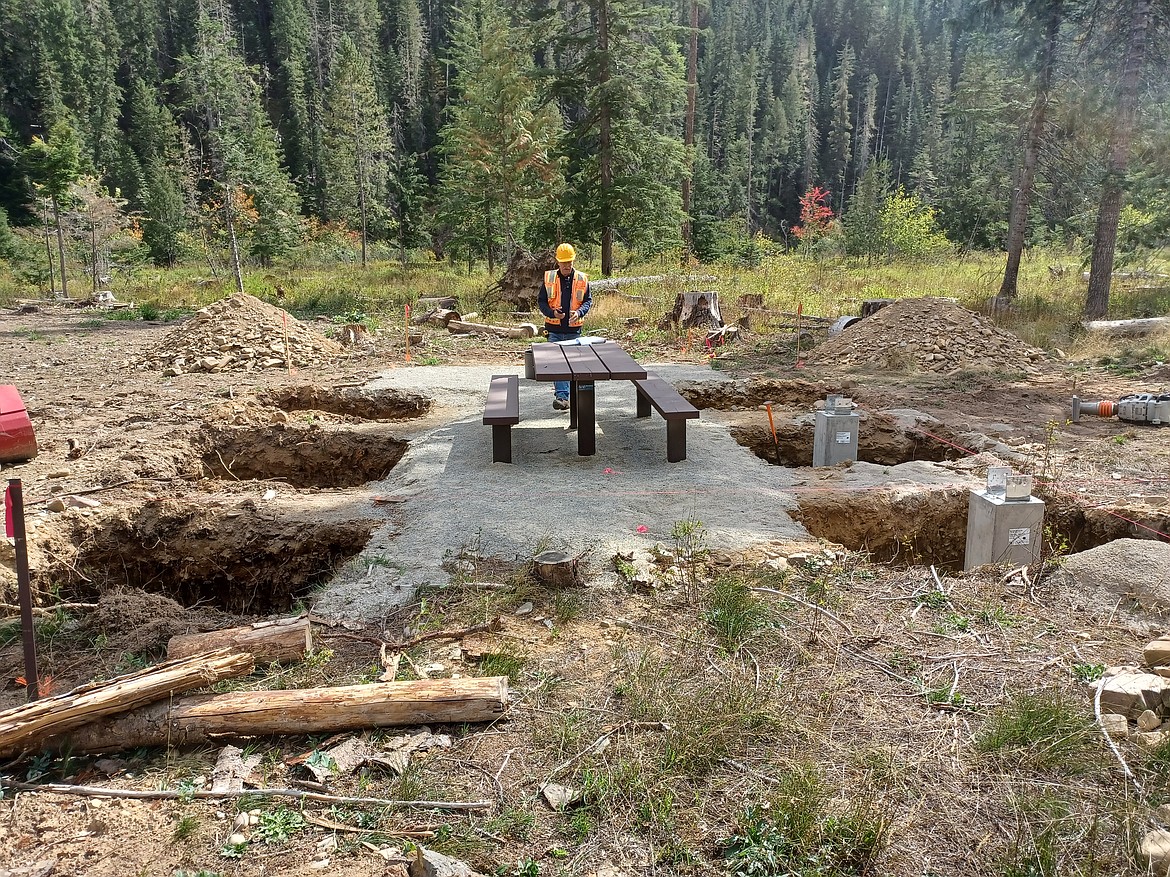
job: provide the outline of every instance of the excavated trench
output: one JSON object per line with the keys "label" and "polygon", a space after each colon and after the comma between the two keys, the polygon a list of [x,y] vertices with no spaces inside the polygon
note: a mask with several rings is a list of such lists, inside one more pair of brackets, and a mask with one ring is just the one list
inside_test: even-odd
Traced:
{"label": "excavated trench", "polygon": [[239,614],[261,614],[285,611],[364,548],[377,522],[369,519],[324,520],[299,508],[294,513],[248,499],[228,509],[217,503],[169,499],[151,503],[136,509],[110,510],[99,516],[76,519],[68,544],[56,544],[36,576],[42,589],[54,584],[80,596],[92,596],[127,586],[170,597],[185,606],[210,605]]}
{"label": "excavated trench", "polygon": [[416,418],[424,415],[430,410],[432,401],[429,397],[414,393],[387,388],[374,390],[361,387],[319,387],[312,384],[275,390],[259,397],[258,401],[289,412],[300,411],[318,411],[365,420],[395,420]]}
{"label": "excavated trench", "polygon": [[281,480],[295,487],[346,488],[384,479],[399,461],[408,447],[408,442],[394,437],[377,425],[345,428],[277,424],[270,426],[242,426],[208,425],[198,441],[204,477],[234,480]]}
{"label": "excavated trench", "polygon": [[[882,491],[811,490],[798,496],[799,508],[792,515],[814,535],[843,545],[851,550],[868,552],[872,559],[881,562],[961,568],[965,556],[968,491],[964,488],[924,488],[920,492]],[[1120,538],[1158,538],[1157,533],[1170,533],[1170,510],[1166,506],[1120,505],[1109,508],[1085,508],[1067,499],[1047,497],[1043,555],[1084,551]]]}
{"label": "excavated trench", "polygon": [[[928,432],[904,428],[890,416],[877,413],[868,415],[862,422],[858,438],[858,457],[861,461],[882,465],[895,465],[916,460],[937,462],[958,459],[966,455],[952,440],[937,424]],[[773,411],[776,433],[775,440],[766,421],[730,426],[732,438],[760,458],[772,464],[791,467],[812,466],[815,425],[805,415],[795,418],[789,413]]]}

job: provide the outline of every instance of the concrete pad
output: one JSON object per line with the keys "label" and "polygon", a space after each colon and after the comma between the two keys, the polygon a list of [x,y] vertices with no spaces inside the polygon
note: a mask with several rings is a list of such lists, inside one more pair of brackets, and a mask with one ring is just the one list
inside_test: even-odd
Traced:
{"label": "concrete pad", "polygon": [[[671,529],[682,520],[703,521],[706,547],[735,551],[768,541],[807,541],[808,532],[788,514],[796,506],[794,487],[808,483],[812,472],[822,487],[824,470],[786,468],[767,464],[733,440],[726,424],[706,414],[687,423],[687,460],[673,464],[666,461],[666,423],[656,414],[644,419],[635,418],[635,389],[629,380],[596,383],[597,454],[578,457],[576,432],[568,430],[568,413],[553,411],[551,384],[520,381],[520,424],[512,428],[512,464],[492,463],[491,429],[482,423],[483,405],[491,375],[523,372],[519,363],[514,367],[417,367],[388,370],[368,385],[370,389],[394,388],[425,393],[436,401],[425,421],[402,423],[412,442],[408,452],[376,491],[405,499],[390,510],[397,522],[378,531],[363,554],[318,595],[316,611],[337,616],[372,618],[408,601],[417,587],[449,581],[442,566],[467,548],[481,555],[526,561],[542,547],[585,553],[592,580],[614,581],[613,554],[672,544]],[[848,471],[832,475],[847,484],[871,488],[876,484],[951,481],[933,464],[913,463],[893,468],[856,464]],[[702,366],[647,366],[669,381],[692,380],[726,381],[725,377]],[[904,479],[893,472],[905,468]]]}

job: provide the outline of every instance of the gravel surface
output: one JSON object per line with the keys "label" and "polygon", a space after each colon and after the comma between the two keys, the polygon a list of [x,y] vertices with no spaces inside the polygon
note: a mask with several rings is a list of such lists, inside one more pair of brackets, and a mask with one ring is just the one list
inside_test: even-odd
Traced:
{"label": "gravel surface", "polygon": [[[569,414],[552,410],[552,386],[523,380],[520,384],[521,423],[512,429],[513,464],[492,463],[490,428],[482,424],[483,403],[491,375],[510,371],[499,366],[395,369],[369,384],[371,390],[386,387],[427,393],[435,399],[428,430],[413,435],[411,448],[380,488],[380,493],[406,499],[395,506],[400,524],[376,534],[362,559],[321,593],[317,611],[351,617],[374,617],[407,599],[418,585],[448,581],[441,564],[467,546],[486,556],[527,560],[540,547],[588,553],[592,576],[604,580],[614,554],[672,544],[670,533],[675,524],[694,517],[704,523],[707,547],[732,551],[770,540],[805,540],[809,534],[789,517],[798,470],[768,465],[735,442],[725,425],[706,415],[687,424],[687,460],[673,465],[666,461],[666,423],[656,414],[647,420],[635,418],[635,391],[628,381],[597,383],[597,454],[591,457],[577,456],[576,433],[567,430]],[[652,366],[667,380],[724,380],[723,376],[700,366]]]}

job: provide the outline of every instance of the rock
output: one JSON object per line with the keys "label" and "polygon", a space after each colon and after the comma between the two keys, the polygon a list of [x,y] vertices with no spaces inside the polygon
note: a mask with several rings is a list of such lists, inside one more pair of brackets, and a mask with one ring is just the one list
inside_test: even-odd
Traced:
{"label": "rock", "polygon": [[1129,735],[1129,727],[1127,719],[1123,716],[1109,713],[1103,713],[1101,719],[1101,726],[1111,739],[1126,739]]}
{"label": "rock", "polygon": [[243,833],[235,832],[228,837],[227,843],[231,846],[238,846],[247,843],[247,838]]}
{"label": "rock", "polygon": [[1140,855],[1148,864],[1152,872],[1156,874],[1165,874],[1170,863],[1170,831],[1163,829],[1155,829],[1150,831],[1142,838],[1140,846]]}
{"label": "rock", "polygon": [[532,613],[534,608],[533,603],[529,601],[522,604],[515,610],[514,614],[518,616],[524,616]]}
{"label": "rock", "polygon": [[557,811],[564,811],[584,798],[582,792],[577,789],[553,783],[548,783],[541,787],[541,793],[549,807]]}
{"label": "rock", "polygon": [[[1105,680],[1101,692],[1101,711],[1136,718],[1147,710],[1159,711],[1163,709],[1164,697],[1170,693],[1170,681],[1158,675],[1149,673],[1123,673]],[[1091,684],[1088,688],[1094,697],[1096,686]]]}
{"label": "rock", "polygon": [[175,366],[171,366],[164,369],[162,372],[162,377],[176,377],[182,375],[184,371],[180,368]]}
{"label": "rock", "polygon": [[271,423],[276,424],[280,423],[285,424],[289,423],[290,419],[287,412],[281,410],[277,410],[272,412],[269,419]]}
{"label": "rock", "polygon": [[773,571],[783,573],[789,569],[789,562],[787,558],[781,557],[767,559],[764,561],[763,566]]}
{"label": "rock", "polygon": [[1170,637],[1162,636],[1148,644],[1143,651],[1143,657],[1147,666],[1155,668],[1162,666],[1170,665]]}
{"label": "rock", "polygon": [[1140,731],[1151,731],[1156,729],[1161,726],[1162,722],[1161,718],[1153,711],[1147,709],[1138,716],[1137,721],[1137,725]]}
{"label": "rock", "polygon": [[1146,748],[1153,748],[1159,746],[1170,737],[1170,732],[1163,730],[1155,730],[1146,732],[1138,731],[1129,738],[1139,745]]}
{"label": "rock", "polygon": [[90,509],[96,508],[101,506],[100,500],[85,496],[66,495],[61,498],[66,505],[73,508]]}
{"label": "rock", "polygon": [[410,877],[485,877],[464,862],[421,847],[416,848],[415,856],[410,865],[409,871]]}
{"label": "rock", "polygon": [[67,506],[63,498],[59,497],[55,497],[46,503],[46,508],[51,511],[56,512],[64,512]]}

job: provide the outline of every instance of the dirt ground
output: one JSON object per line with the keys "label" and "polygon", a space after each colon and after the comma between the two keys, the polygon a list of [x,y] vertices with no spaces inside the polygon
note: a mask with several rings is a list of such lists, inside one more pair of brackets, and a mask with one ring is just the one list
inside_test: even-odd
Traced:
{"label": "dirt ground", "polygon": [[[501,614],[503,629],[412,649],[400,676],[508,674],[514,699],[505,722],[452,728],[453,746],[420,752],[402,775],[371,769],[330,782],[333,793],[388,798],[491,802],[484,814],[310,806],[288,832],[277,825],[295,801],[130,800],[9,791],[0,806],[0,875],[401,874],[395,850],[413,839],[503,875],[712,873],[743,804],[773,794],[779,764],[816,758],[831,786],[864,791],[884,813],[891,836],[874,873],[973,875],[1012,845],[1012,781],[961,756],[986,713],[1018,687],[1079,693],[1072,667],[1135,662],[1162,622],[1019,574],[960,574],[965,494],[850,491],[846,475],[809,470],[798,516],[814,537],[731,557],[712,549],[692,570],[674,551],[648,580],[631,574],[627,586],[552,592],[490,556],[453,544],[454,587],[361,629],[318,619],[318,650],[306,664],[262,674],[245,686],[287,687],[373,680],[382,669],[372,636],[397,641],[421,630],[454,629]],[[362,390],[376,373],[404,365],[401,347],[361,348],[311,367],[163,374],[139,363],[175,326],[95,319],[86,312],[47,309],[0,317],[0,382],[17,384],[32,418],[41,452],[34,461],[2,468],[5,478],[22,478],[38,602],[75,606],[40,616],[41,671],[56,691],[151,664],[172,635],[303,610],[313,590],[358,554],[396,506],[375,487],[433,415],[426,397]],[[1168,389],[1170,365],[1125,375],[1081,364],[1037,362],[1034,374],[911,370],[841,372],[826,364],[793,369],[787,347],[758,344],[719,357],[732,386],[681,388],[705,413],[726,422],[739,443],[768,462],[807,466],[813,403],[829,392],[850,394],[866,414],[861,460],[878,467],[933,460],[979,472],[996,459],[1035,474],[1049,506],[1050,551],[1068,553],[1127,537],[1153,539],[1170,532],[1170,431],[1090,417],[1067,424],[1069,397],[1094,399]],[[700,767],[678,768],[661,790],[601,787],[598,780],[650,759],[678,722],[709,722],[720,678],[756,695],[771,686],[768,731],[720,749]],[[778,591],[832,587],[834,602],[788,601],[772,638],[751,651],[726,653],[701,636],[696,594],[712,574],[736,569],[777,573]],[[139,789],[201,788],[217,758],[219,746],[192,751],[133,750],[105,758],[25,759],[4,768],[12,778]],[[250,741],[261,760],[254,785],[283,788],[308,777],[296,757],[328,746],[325,740]],[[436,357],[441,363],[518,363],[522,349],[512,342],[471,340]],[[20,637],[10,623],[0,660],[5,708],[23,703]],[[539,794],[553,780],[586,786],[588,808],[556,813]],[[1121,829],[1097,836],[1108,873],[1134,873]],[[238,849],[228,843],[237,809],[262,811],[264,821]],[[1081,804],[1117,783],[1117,771],[1104,767],[1082,779]],[[3,542],[0,573],[6,605],[17,601]],[[713,743],[706,737],[687,740],[682,765]],[[909,681],[951,693],[940,701],[907,686]],[[51,502],[64,496],[95,500],[52,511]],[[678,349],[642,350],[650,360],[679,357]],[[731,714],[756,707],[728,701],[717,709]],[[645,808],[669,797],[668,816]],[[52,870],[11,870],[55,861]],[[772,404],[775,440],[763,404]]]}

